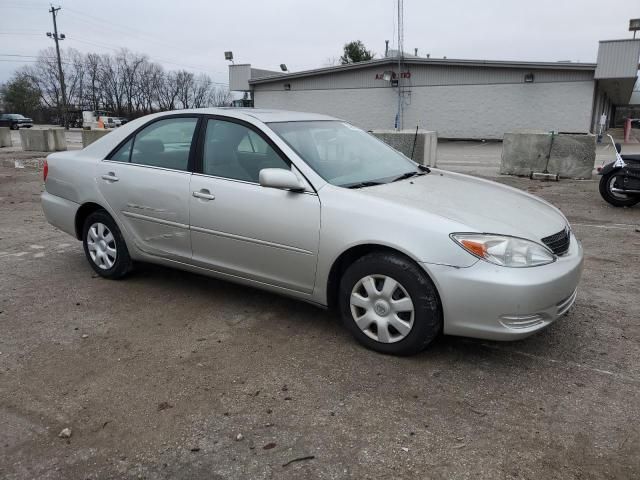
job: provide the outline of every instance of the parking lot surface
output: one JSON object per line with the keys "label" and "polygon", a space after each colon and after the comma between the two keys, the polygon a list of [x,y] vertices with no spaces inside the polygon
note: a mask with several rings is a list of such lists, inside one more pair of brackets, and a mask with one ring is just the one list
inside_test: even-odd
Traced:
{"label": "parking lot surface", "polygon": [[[15,168],[3,162],[0,171],[0,479],[102,479],[106,478],[189,479],[387,478],[486,479],[640,479],[640,220],[640,206],[629,209],[610,208],[598,195],[596,181],[533,182],[527,179],[501,177],[496,180],[542,196],[562,209],[585,248],[585,268],[576,303],[571,312],[544,331],[524,341],[501,343],[442,336],[425,353],[409,358],[387,357],[361,348],[341,326],[335,314],[279,296],[200,276],[143,264],[124,281],[98,279],[85,260],[80,242],[46,224],[40,207],[41,175],[35,168]],[[71,438],[58,437],[63,428],[71,429]]]}

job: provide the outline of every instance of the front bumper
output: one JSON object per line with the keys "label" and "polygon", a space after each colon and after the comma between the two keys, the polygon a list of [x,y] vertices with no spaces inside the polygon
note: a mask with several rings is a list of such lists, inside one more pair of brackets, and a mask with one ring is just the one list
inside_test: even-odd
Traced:
{"label": "front bumper", "polygon": [[509,268],[497,266],[481,260],[470,267],[461,268],[439,265],[423,264],[438,288],[443,308],[445,334],[456,335],[494,340],[514,340],[524,338],[549,325],[569,310],[575,301],[577,288],[583,268],[583,249],[572,232],[570,247],[567,253],[551,264],[528,268]]}

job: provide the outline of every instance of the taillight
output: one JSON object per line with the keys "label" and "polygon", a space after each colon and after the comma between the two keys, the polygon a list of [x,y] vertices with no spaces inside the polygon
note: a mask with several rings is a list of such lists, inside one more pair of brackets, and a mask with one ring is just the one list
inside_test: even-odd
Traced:
{"label": "taillight", "polygon": [[48,175],[48,163],[46,159],[45,160],[43,166],[43,178],[45,183]]}

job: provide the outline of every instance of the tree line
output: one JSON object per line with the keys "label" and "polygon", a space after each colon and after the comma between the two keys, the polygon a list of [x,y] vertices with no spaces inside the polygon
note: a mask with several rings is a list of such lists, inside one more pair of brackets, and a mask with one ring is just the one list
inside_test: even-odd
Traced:
{"label": "tree line", "polygon": [[[159,111],[229,105],[231,97],[228,87],[217,84],[205,73],[197,74],[184,70],[165,70],[161,64],[152,61],[145,55],[123,49],[114,54],[82,53],[74,49],[61,50],[62,65],[68,108],[70,112],[84,110],[108,110],[112,115],[133,118]],[[55,49],[51,47],[40,52],[34,62],[17,70],[11,79],[1,89],[5,111],[35,117],[43,117],[42,113],[57,114],[62,111],[62,94]]]}

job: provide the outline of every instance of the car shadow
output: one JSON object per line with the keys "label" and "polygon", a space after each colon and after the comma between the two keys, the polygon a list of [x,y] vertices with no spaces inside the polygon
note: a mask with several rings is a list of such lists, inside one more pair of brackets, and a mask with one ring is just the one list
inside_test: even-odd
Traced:
{"label": "car shadow", "polygon": [[[383,358],[390,359],[401,364],[422,365],[433,363],[450,363],[455,362],[459,365],[475,366],[491,364],[504,366],[511,365],[520,368],[519,361],[524,356],[538,357],[545,354],[545,338],[532,342],[526,339],[512,342],[500,342],[445,335],[441,334],[421,353],[407,357],[392,357],[368,350],[358,344],[343,326],[339,313],[292,298],[255,288],[202,275],[153,264],[140,263],[125,283],[134,283],[145,288],[169,290],[174,298],[184,297],[204,305],[212,304],[210,308],[227,312],[252,312],[247,314],[261,317],[261,321],[270,322],[272,328],[286,329],[291,328],[312,334],[315,339],[308,344],[323,348],[323,341],[337,343],[339,349],[344,349],[344,354],[374,361]],[[554,337],[548,329],[535,335]]]}

